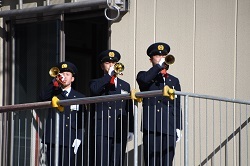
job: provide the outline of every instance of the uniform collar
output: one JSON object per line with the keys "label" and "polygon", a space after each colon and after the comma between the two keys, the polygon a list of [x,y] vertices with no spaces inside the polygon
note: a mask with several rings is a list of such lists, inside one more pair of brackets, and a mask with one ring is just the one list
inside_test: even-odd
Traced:
{"label": "uniform collar", "polygon": [[67,91],[67,97],[71,91],[71,87],[67,89],[62,89],[62,91]]}

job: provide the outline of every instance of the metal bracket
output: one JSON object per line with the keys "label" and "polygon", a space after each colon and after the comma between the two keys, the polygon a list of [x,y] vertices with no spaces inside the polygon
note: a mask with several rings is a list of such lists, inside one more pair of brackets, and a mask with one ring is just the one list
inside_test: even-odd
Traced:
{"label": "metal bracket", "polygon": [[[107,0],[107,6],[109,7],[105,8],[104,13],[106,18],[111,21],[114,21],[118,19],[120,15],[120,12],[128,11],[129,9],[129,0]],[[111,18],[107,16],[107,11],[109,10],[115,10],[117,13],[116,17],[112,18]]]}
{"label": "metal bracket", "polygon": [[115,3],[118,7],[119,5],[120,11],[128,11],[129,9],[129,0],[115,0]]}

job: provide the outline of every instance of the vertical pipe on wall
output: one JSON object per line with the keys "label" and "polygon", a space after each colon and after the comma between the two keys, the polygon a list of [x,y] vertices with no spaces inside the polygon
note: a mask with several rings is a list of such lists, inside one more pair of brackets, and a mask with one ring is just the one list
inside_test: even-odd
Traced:
{"label": "vertical pipe on wall", "polygon": [[19,0],[19,9],[23,9],[23,0]]}
{"label": "vertical pipe on wall", "polygon": [[194,15],[193,30],[193,93],[195,93],[195,51],[196,37],[196,0],[194,0]]}
{"label": "vertical pipe on wall", "polygon": [[[237,82],[236,84],[237,78],[237,32],[238,16],[238,0],[235,0],[235,26],[234,31],[235,29],[234,36],[234,92],[233,90],[234,94],[234,98],[238,97],[236,96],[237,88],[236,86]],[[236,121],[235,116],[233,118],[233,127],[235,130]],[[236,141],[234,138],[233,144],[234,146],[236,145]],[[237,155],[235,151],[233,151],[233,156]],[[236,161],[235,159],[233,165],[237,165]],[[235,114],[235,105],[234,103],[234,108],[233,113]]]}
{"label": "vertical pipe on wall", "polygon": [[[11,37],[10,42],[11,40],[11,45],[10,47],[12,56],[11,59],[12,60],[11,67],[11,76],[10,81],[12,85],[11,86],[11,101],[9,101],[7,102],[14,103],[15,101],[14,97],[15,81],[15,61],[16,63],[15,54],[16,49],[15,44],[15,36],[14,38],[15,29],[13,23],[11,23],[11,27],[10,29],[11,33]],[[10,148],[10,150],[8,154],[10,158],[9,159],[7,165],[9,162],[9,165],[13,165],[13,161],[14,157],[13,158],[14,150],[14,118],[12,118],[16,115],[13,113],[8,114],[10,115],[11,119],[8,125],[10,125],[10,130],[11,134],[8,136],[10,137],[9,140],[8,148]]]}
{"label": "vertical pipe on wall", "polygon": [[[134,10],[135,8],[134,16],[133,21],[134,19],[133,35],[134,37],[133,44],[134,48],[133,51],[134,65],[133,63],[134,69],[134,74],[136,77],[137,71],[136,65],[137,63],[136,59],[137,60],[136,56],[137,54],[136,55],[137,43],[136,41],[137,37],[137,10],[138,12],[137,7],[137,0],[135,0],[134,3]],[[136,85],[136,79],[133,83],[133,87],[136,87],[137,83]]]}
{"label": "vertical pipe on wall", "polygon": [[238,0],[236,0],[235,3],[235,21],[234,25],[235,23],[234,31],[235,29],[234,36],[234,98],[236,98],[236,88],[237,72],[237,32],[238,16]]}
{"label": "vertical pipe on wall", "polygon": [[58,27],[60,30],[60,34],[59,38],[60,42],[60,47],[59,45],[58,51],[60,55],[60,59],[61,61],[65,61],[65,30],[64,32],[65,27],[63,26],[65,26],[64,22],[65,24],[64,18],[64,14],[62,13],[60,17],[60,23],[58,23]]}

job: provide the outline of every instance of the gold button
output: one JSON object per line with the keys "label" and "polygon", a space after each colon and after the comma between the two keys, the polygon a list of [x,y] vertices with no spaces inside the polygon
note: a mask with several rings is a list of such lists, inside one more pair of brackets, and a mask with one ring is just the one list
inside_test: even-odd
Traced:
{"label": "gold button", "polygon": [[108,108],[111,109],[111,107]]}
{"label": "gold button", "polygon": [[69,117],[66,118],[69,119]]}
{"label": "gold button", "polygon": [[108,117],[111,118],[111,116]]}
{"label": "gold button", "polygon": [[68,124],[66,124],[66,127],[68,127]]}
{"label": "gold button", "polygon": [[159,108],[157,111],[160,112]]}
{"label": "gold button", "polygon": [[161,100],[158,100],[158,103],[161,103]]}
{"label": "gold button", "polygon": [[123,100],[120,101],[123,102]]}

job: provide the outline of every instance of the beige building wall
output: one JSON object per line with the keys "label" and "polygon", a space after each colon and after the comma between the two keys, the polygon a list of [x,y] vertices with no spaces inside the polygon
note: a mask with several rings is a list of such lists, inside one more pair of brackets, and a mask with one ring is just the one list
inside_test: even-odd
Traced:
{"label": "beige building wall", "polygon": [[[250,58],[249,54],[250,50],[250,22],[248,18],[250,17],[250,2],[246,0],[241,1],[229,0],[224,0],[220,1],[214,0],[210,1],[206,0],[199,1],[185,0],[176,1],[164,0],[152,0],[148,1],[139,0],[135,1],[131,1],[130,10],[120,21],[112,24],[111,48],[119,50],[122,54],[122,60],[126,67],[123,78],[129,81],[132,87],[139,89],[136,80],[136,74],[142,70],[148,70],[151,66],[146,51],[147,47],[152,43],[162,41],[168,43],[171,48],[171,53],[176,57],[176,61],[170,68],[169,72],[179,78],[181,83],[182,91],[216,96],[228,98],[235,98],[245,100],[249,100],[250,89],[248,85],[250,79],[249,75],[250,69],[248,65]],[[202,137],[194,138],[191,132],[189,136],[190,142],[190,147],[194,146],[193,139],[207,145],[202,146],[196,145],[196,149],[190,151],[190,155],[195,154],[196,158],[190,157],[189,161],[190,165],[197,164],[206,159],[207,155],[213,152],[215,147],[219,146],[221,140],[226,140],[229,134],[233,133],[249,116],[245,108],[240,108],[229,105],[227,109],[221,112],[217,110],[214,114],[208,112],[206,117],[202,115],[201,124],[196,122],[195,130],[199,131],[199,126],[203,129],[198,134]],[[239,156],[239,135],[237,135],[228,144],[227,162],[224,157],[226,156],[224,148],[214,156],[213,160],[205,164],[224,164],[228,162],[234,164],[239,162],[233,155]],[[225,119],[219,131],[218,127],[213,131],[206,132],[204,123],[211,126],[213,121],[215,121],[214,126],[220,126],[218,117],[230,117],[225,126]],[[177,143],[177,153],[175,159],[176,164],[181,164],[180,157],[183,157],[183,141],[180,147]],[[246,150],[248,148],[245,139],[241,139],[242,149]],[[241,137],[245,138],[249,128],[243,128]],[[189,117],[199,117],[197,110],[194,115],[190,108]],[[189,131],[193,131],[192,120],[190,119]],[[246,153],[242,153],[242,158],[249,158]],[[223,159],[219,159],[222,154]]]}
{"label": "beige building wall", "polygon": [[230,98],[235,98],[248,100],[249,89],[247,87],[247,74],[250,70],[248,67],[248,58],[247,54],[250,49],[248,45],[250,39],[249,35],[250,31],[248,17],[250,16],[250,12],[247,7],[249,1],[241,1],[237,3],[233,0],[225,0],[219,2],[215,0],[209,1],[183,1],[174,1],[158,0],[146,1],[139,0],[130,2],[130,11],[126,14],[117,22],[112,23],[111,48],[119,50],[122,54],[122,60],[126,67],[123,77],[138,89],[135,77],[140,70],[147,70],[151,65],[145,51],[149,45],[155,42],[162,41],[168,43],[171,48],[171,52],[176,58],[176,62],[171,66],[169,71],[180,79],[182,87],[182,91],[213,95]]}

